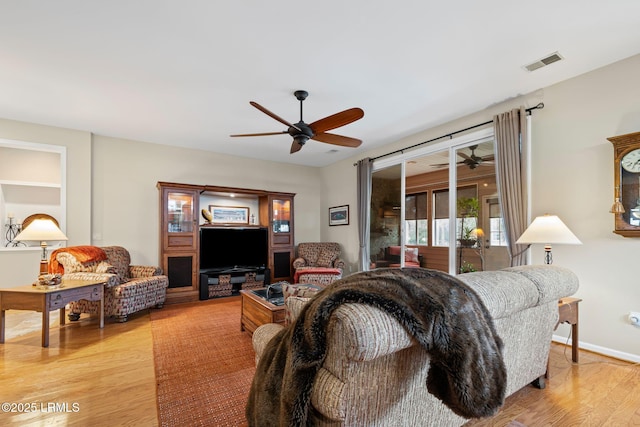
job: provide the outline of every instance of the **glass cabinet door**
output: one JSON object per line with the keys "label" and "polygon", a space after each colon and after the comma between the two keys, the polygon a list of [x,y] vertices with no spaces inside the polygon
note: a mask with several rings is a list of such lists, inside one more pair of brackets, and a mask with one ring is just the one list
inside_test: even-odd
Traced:
{"label": "glass cabinet door", "polygon": [[191,194],[179,192],[168,192],[167,201],[167,209],[168,219],[167,224],[169,233],[189,233],[193,231],[194,219],[194,204],[193,195]]}
{"label": "glass cabinet door", "polygon": [[271,208],[272,212],[272,233],[291,233],[291,200],[283,199],[273,199]]}

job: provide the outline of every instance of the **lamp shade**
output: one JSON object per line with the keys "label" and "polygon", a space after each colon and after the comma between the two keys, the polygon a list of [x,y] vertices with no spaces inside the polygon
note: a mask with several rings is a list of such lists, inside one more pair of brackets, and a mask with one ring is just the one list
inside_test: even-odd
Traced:
{"label": "lamp shade", "polygon": [[556,215],[546,215],[536,217],[534,220],[516,242],[518,244],[574,244],[578,245],[582,243]]}
{"label": "lamp shade", "polygon": [[49,219],[35,219],[23,230],[16,236],[15,240],[20,241],[55,241],[68,240],[68,239],[55,223]]}

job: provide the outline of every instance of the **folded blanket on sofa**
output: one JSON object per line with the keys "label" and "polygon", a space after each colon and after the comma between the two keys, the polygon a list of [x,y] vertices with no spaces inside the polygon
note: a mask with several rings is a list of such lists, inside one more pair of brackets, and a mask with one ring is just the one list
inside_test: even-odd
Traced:
{"label": "folded blanket on sofa", "polygon": [[506,385],[506,371],[502,357],[502,342],[494,328],[493,322],[486,308],[473,290],[452,276],[433,270],[410,268],[406,269],[381,269],[352,275],[331,284],[309,302],[294,323],[277,334],[266,347],[257,366],[246,409],[246,415],[250,426],[298,426],[307,424],[310,407],[310,397],[314,379],[326,355],[327,325],[332,312],[344,303],[369,304],[392,315],[430,354],[431,364],[427,380],[427,389],[457,414],[469,418],[493,415],[503,403]]}
{"label": "folded blanket on sofa", "polygon": [[64,273],[64,268],[58,262],[56,257],[59,252],[66,252],[74,256],[78,262],[83,263],[107,260],[106,254],[103,249],[95,246],[86,245],[84,246],[75,246],[56,249],[51,254],[48,269],[49,273]]}

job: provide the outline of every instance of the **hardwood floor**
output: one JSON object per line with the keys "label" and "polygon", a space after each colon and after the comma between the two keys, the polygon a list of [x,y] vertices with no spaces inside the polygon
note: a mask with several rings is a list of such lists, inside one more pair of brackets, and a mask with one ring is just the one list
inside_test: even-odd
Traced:
{"label": "hardwood floor", "polygon": [[[16,405],[34,405],[35,411],[5,412],[5,406],[0,413],[0,425],[33,426],[49,425],[66,426],[157,426],[156,391],[150,320],[148,310],[132,316],[127,323],[118,323],[111,319],[105,319],[105,329],[99,329],[97,316],[92,318],[83,316],[79,322],[68,322],[62,327],[52,318],[49,348],[41,347],[41,313],[10,310],[7,314],[7,336],[4,344],[0,344],[0,401],[17,404],[11,409],[22,409]],[[37,326],[30,332],[18,329],[32,327]],[[48,406],[57,403],[57,408]]]}
{"label": "hardwood floor", "polygon": [[554,342],[551,347],[549,377],[545,389],[541,390],[531,386],[525,387],[506,399],[505,404],[499,413],[493,418],[468,422],[465,426],[505,426],[514,421],[530,427],[537,426],[631,426],[640,425],[640,394],[637,389],[640,382],[640,366],[581,350],[579,354],[579,364],[574,364],[571,360],[571,348]]}
{"label": "hardwood floor", "polygon": [[[68,322],[63,328],[52,322],[49,348],[41,348],[40,313],[7,311],[7,335],[5,344],[0,344],[0,401],[18,404],[36,404],[34,412],[0,412],[0,425],[123,426],[157,426],[156,392],[150,319],[147,310],[132,316],[127,323],[121,324],[109,319],[100,331],[97,318],[82,317],[79,322]],[[492,419],[470,421],[466,426],[504,426],[508,425],[545,426],[617,426],[640,425],[640,366],[582,351],[578,365],[572,363],[570,348],[553,343],[550,362],[550,377],[544,390],[527,387],[509,397],[500,413]],[[54,409],[47,404],[59,404]]]}

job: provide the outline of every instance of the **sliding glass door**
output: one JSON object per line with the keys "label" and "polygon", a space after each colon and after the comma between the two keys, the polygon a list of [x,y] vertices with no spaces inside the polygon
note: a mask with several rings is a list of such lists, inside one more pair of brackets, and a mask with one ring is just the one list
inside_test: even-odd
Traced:
{"label": "sliding glass door", "polygon": [[377,170],[372,173],[370,217],[370,249],[372,268],[386,267],[401,263],[399,259],[390,257],[389,252],[395,252],[395,248],[399,248],[401,244],[402,227],[401,220],[402,195],[403,191],[402,178],[402,164],[397,164],[389,167]]}
{"label": "sliding glass door", "polygon": [[509,265],[509,258],[505,242],[495,175],[493,134],[486,130],[418,150],[408,154],[374,163],[372,183],[370,252],[372,257],[371,267],[424,267],[457,274],[473,271],[500,269]]}

